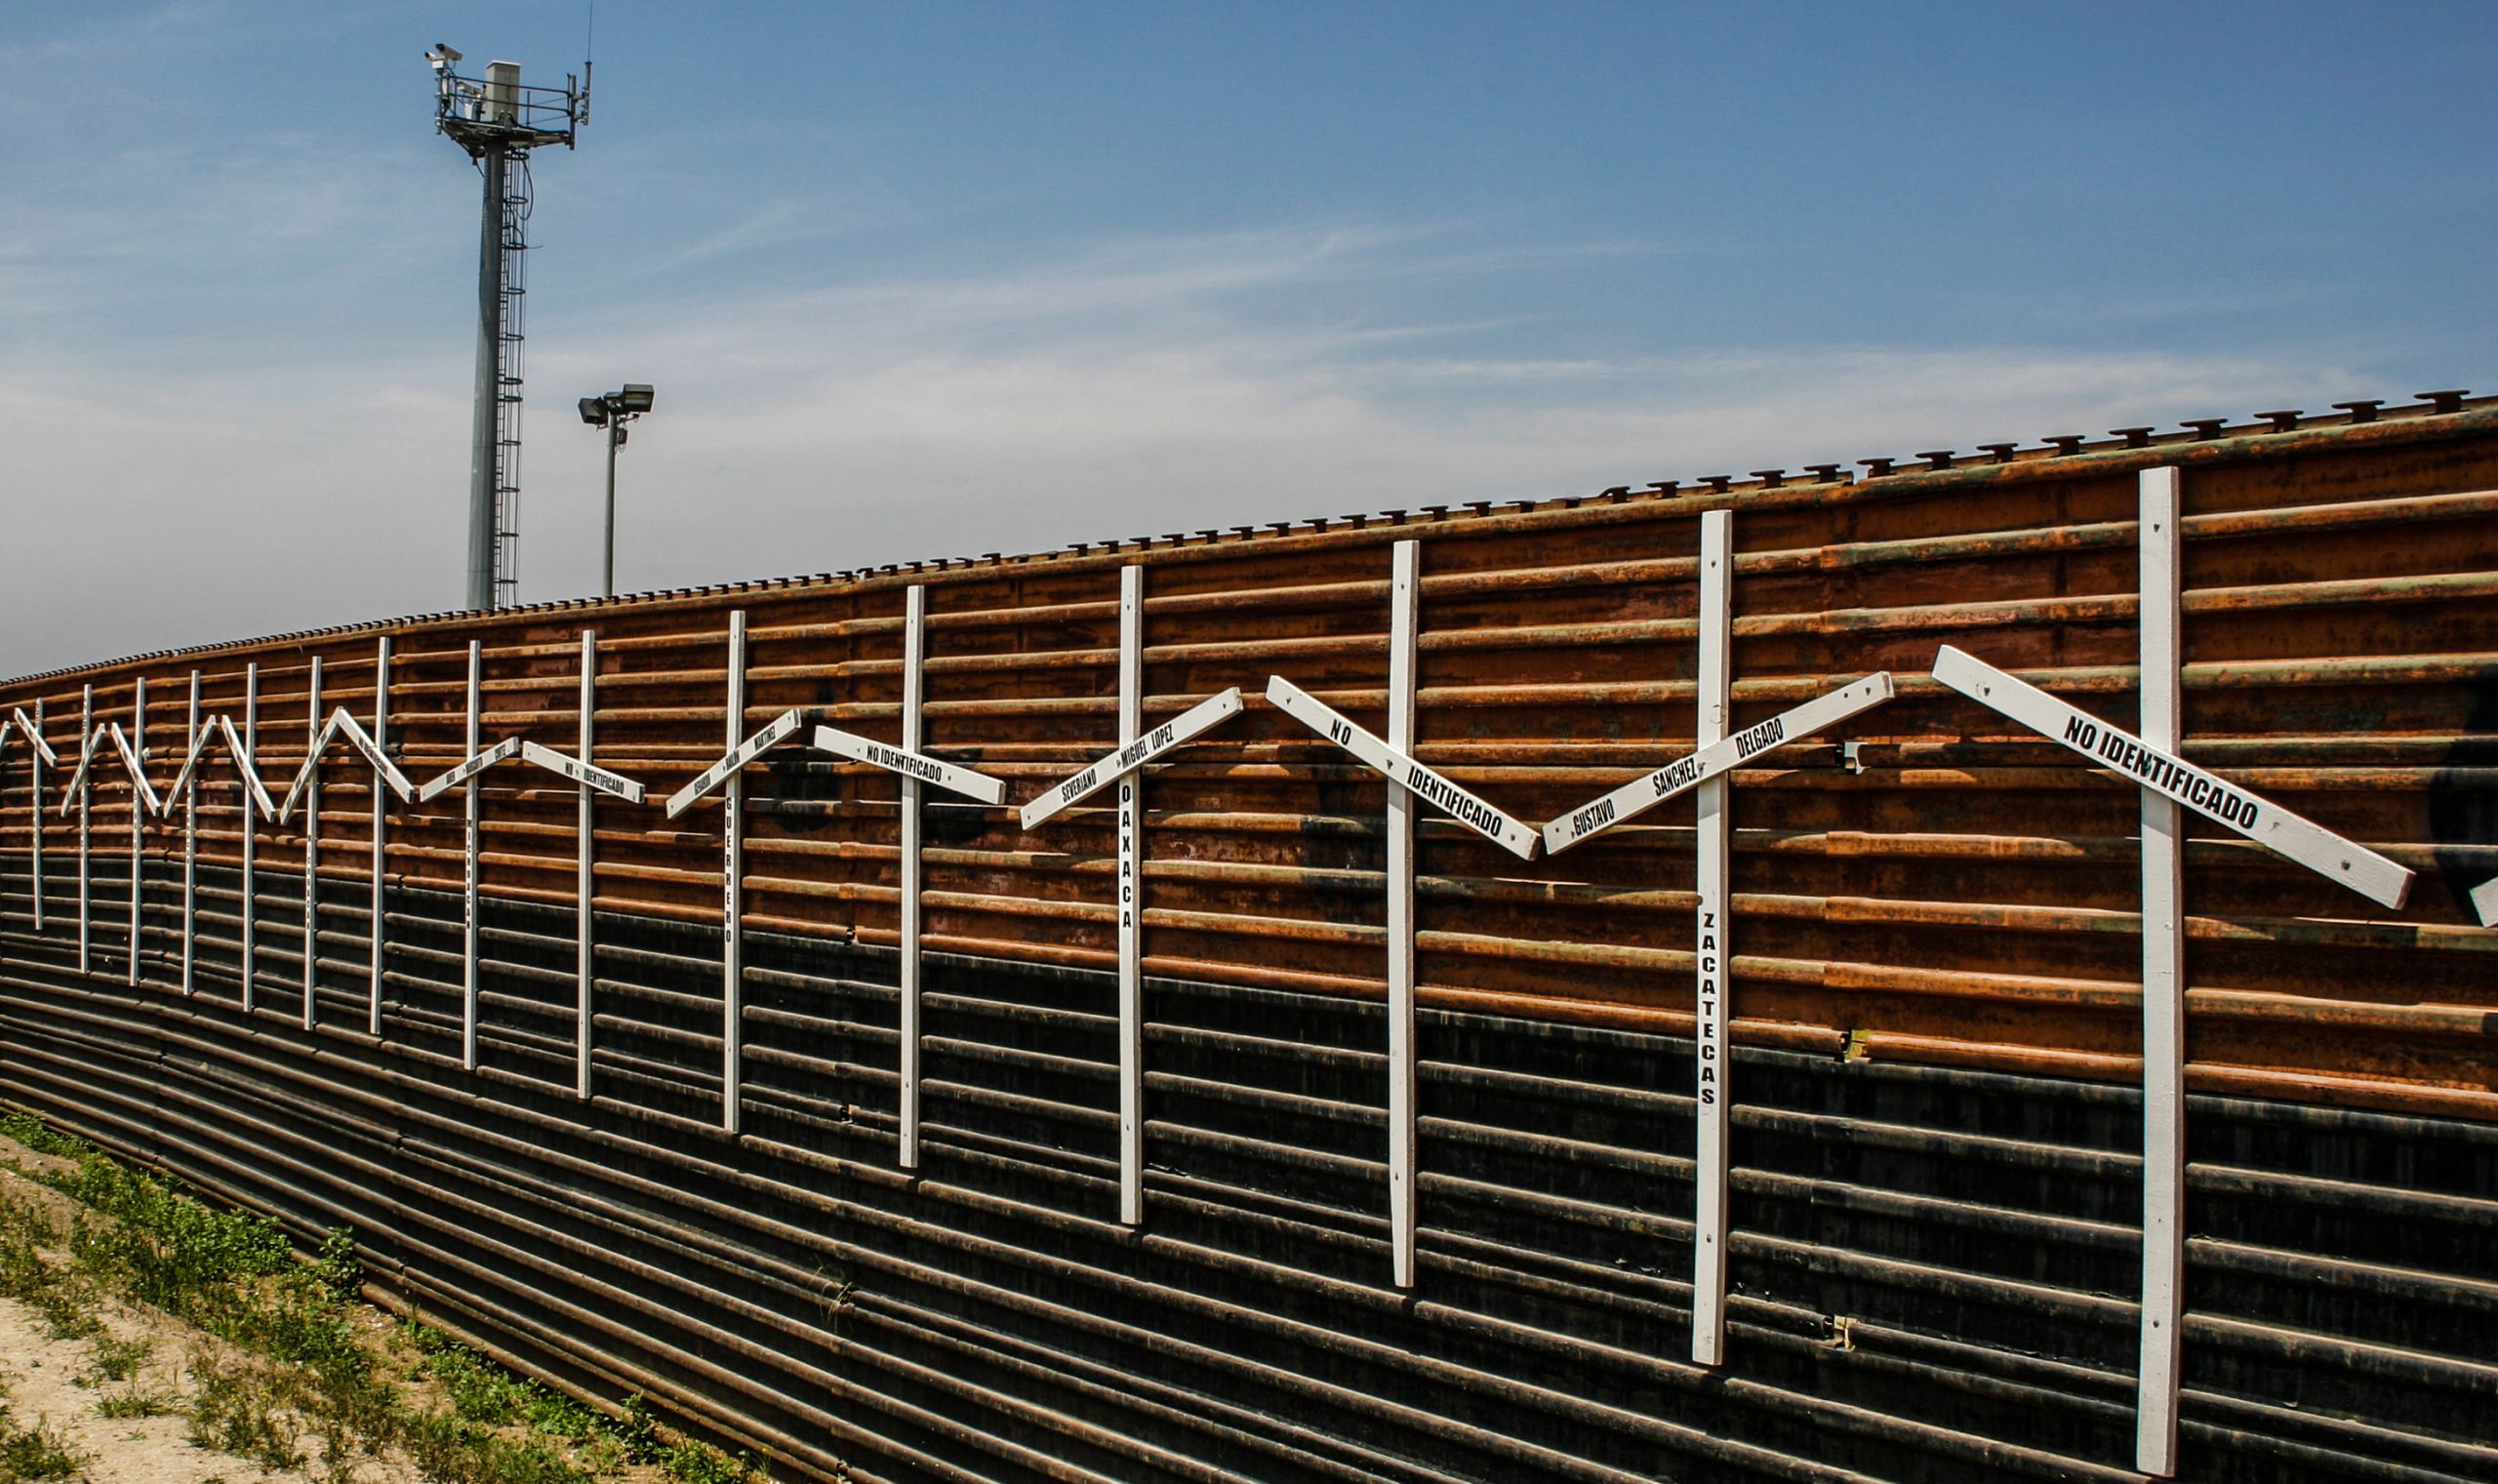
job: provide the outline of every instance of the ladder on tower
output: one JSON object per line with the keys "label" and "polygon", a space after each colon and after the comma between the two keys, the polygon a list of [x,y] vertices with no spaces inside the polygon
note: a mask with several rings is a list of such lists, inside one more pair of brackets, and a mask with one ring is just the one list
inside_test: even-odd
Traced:
{"label": "ladder on tower", "polygon": [[533,192],[527,151],[512,150],[501,156],[504,176],[501,228],[502,279],[501,330],[497,350],[496,466],[494,574],[494,601],[497,607],[513,606],[517,600],[516,563],[519,517],[525,335],[523,312],[526,291],[525,257]]}

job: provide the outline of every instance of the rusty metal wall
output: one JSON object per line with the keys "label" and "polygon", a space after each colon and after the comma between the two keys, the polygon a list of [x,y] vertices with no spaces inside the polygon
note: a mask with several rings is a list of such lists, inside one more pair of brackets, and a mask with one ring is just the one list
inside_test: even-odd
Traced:
{"label": "rusty metal wall", "polygon": [[[134,679],[147,677],[156,784],[168,782],[194,668],[211,714],[238,707],[247,661],[262,665],[262,755],[279,777],[302,755],[309,661],[325,661],[324,704],[370,712],[376,637],[393,636],[392,742],[413,776],[462,758],[466,643],[484,643],[487,740],[519,733],[570,746],[581,628],[600,633],[596,761],[668,791],[720,754],[727,615],[749,614],[748,724],[792,707],[869,736],[896,737],[904,589],[927,584],[931,749],[1006,779],[1015,803],[1114,744],[1118,569],[1146,568],[1148,719],[1239,685],[1250,712],[1153,770],[1146,786],[1146,971],[1178,980],[1368,999],[1383,992],[1383,782],[1263,702],[1267,677],[1281,674],[1375,727],[1385,700],[1389,543],[1423,541],[1420,757],[1521,818],[1552,817],[1689,747],[1694,729],[1696,529],[1704,509],[1735,511],[1735,702],[1740,725],[1876,668],[1897,671],[1900,698],[1833,734],[1754,757],[1734,782],[1735,1039],[1789,1051],[2128,1082],[2138,1075],[2137,790],[1928,679],[1938,645],[1951,642],[2124,724],[2135,706],[2135,474],[2164,464],[2185,471],[2185,755],[2422,873],[2407,908],[2390,913],[2217,828],[2196,828],[2187,868],[2190,1084],[2201,1091],[2490,1120],[2498,935],[2474,925],[2464,894],[2498,869],[2498,407],[2443,397],[2420,406],[2039,447],[1835,468],[1497,506],[1393,512],[624,600],[419,620],[145,658],[0,686],[0,706],[43,706],[56,747],[76,733],[81,684],[95,684],[100,717],[129,720]],[[1692,813],[1680,802],[1561,857],[1522,862],[1427,811],[1420,841],[1419,977],[1425,1005],[1675,1034],[1691,1026]],[[1027,834],[1008,810],[932,806],[924,902],[930,948],[1023,964],[1100,969],[1112,963],[1110,809],[1082,807]],[[890,776],[792,748],[767,754],[746,779],[746,917],[753,928],[878,948],[898,940],[896,784]],[[611,801],[598,809],[597,904],[605,911],[716,924],[722,822],[716,796],[681,819]],[[483,887],[508,902],[572,902],[574,790],[550,777],[500,770],[485,779]],[[390,810],[390,879],[408,887],[457,888],[463,868],[460,796]],[[342,758],[323,782],[323,873],[342,900],[365,893],[370,775]],[[37,820],[24,749],[0,750],[0,852],[22,862]],[[230,775],[202,791],[204,859],[231,863],[245,823]],[[93,850],[107,869],[127,850],[129,788],[111,779],[97,792]],[[56,880],[75,847],[53,775],[40,824]],[[301,860],[301,830],[259,825],[262,862]],[[168,862],[177,832],[151,823],[146,850]]]}
{"label": "rusty metal wall", "polygon": [[[462,798],[388,807],[381,954],[369,911],[373,773],[345,755],[324,771],[308,1025],[302,825],[250,824],[229,769],[202,788],[195,932],[183,932],[180,823],[138,821],[126,772],[97,774],[84,869],[59,766],[38,794],[21,730],[0,744],[0,1096],[311,1231],[342,1220],[364,1232],[383,1302],[417,1305],[596,1396],[646,1388],[695,1423],[822,1479],[2130,1479],[2144,1290],[2138,790],[1932,680],[1937,646],[1952,643],[2123,726],[2135,717],[2137,477],[2183,471],[2185,755],[2418,871],[2407,905],[2389,911],[2225,832],[2196,829],[2186,855],[2191,1053],[2181,1478],[2457,1480],[2498,1475],[2487,1398],[2498,1394],[2498,935],[2475,925],[2464,895],[2498,869],[2498,407],[2440,393],[2422,406],[1952,455],[1527,503],[1386,513],[493,615],[450,615],[155,656],[0,686],[69,760],[91,684],[99,722],[144,723],[152,787],[171,783],[196,671],[207,715],[235,712],[257,663],[262,767],[293,776],[319,707],[373,713],[378,641],[391,639],[390,750],[420,780],[466,758],[468,644],[483,650],[483,736],[573,745],[583,628],[598,631],[595,762],[652,785],[653,804],[598,804],[587,1096],[577,1095],[576,789],[544,772],[483,776],[477,1065],[466,1068]],[[1700,517],[1734,513],[1736,726],[1884,668],[1899,698],[1831,734],[1753,756],[1733,777],[1736,1059],[1728,1352],[1719,1367],[1682,1363],[1694,1324],[1693,815],[1672,804],[1558,858],[1522,861],[1426,812],[1419,841],[1421,1232],[1412,1287],[1389,1283],[1385,782],[1259,699],[1279,675],[1376,728],[1388,704],[1390,543],[1421,541],[1420,757],[1523,819],[1552,818],[1689,748],[1696,726]],[[922,1164],[903,1170],[900,812],[893,777],[790,745],[745,770],[744,1010],[723,1022],[723,812],[716,797],[672,821],[655,803],[721,754],[733,614],[745,620],[744,732],[790,708],[874,738],[898,738],[906,592],[926,588],[928,749],[1034,795],[1115,743],[1119,572],[1143,566],[1148,721],[1237,685],[1250,709],[1147,775],[1145,1219],[1120,1221],[1112,811],[1086,805],[1027,833],[1010,810],[935,802],[925,812]],[[742,1035],[743,1089],[724,1101],[725,1025]]]}

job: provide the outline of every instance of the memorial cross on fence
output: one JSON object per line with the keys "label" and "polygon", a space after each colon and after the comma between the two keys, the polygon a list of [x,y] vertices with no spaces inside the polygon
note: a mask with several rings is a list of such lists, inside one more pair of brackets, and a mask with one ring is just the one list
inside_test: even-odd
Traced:
{"label": "memorial cross on fence", "polygon": [[729,614],[724,705],[726,753],[665,801],[665,817],[675,819],[711,791],[722,790],[723,869],[722,874],[723,1016],[722,1130],[735,1135],[742,1125],[743,931],[742,926],[743,886],[744,769],[766,751],[799,733],[804,721],[798,709],[785,710],[753,734],[745,734],[746,612],[737,609]]}
{"label": "memorial cross on fence", "polygon": [[[167,810],[178,795],[183,800],[185,816],[184,869],[181,989],[185,994],[195,993],[196,925],[197,787],[210,747],[222,740],[237,776],[245,851],[244,901],[247,905],[241,925],[241,942],[247,947],[240,964],[248,970],[252,938],[250,850],[255,822],[275,820],[278,809],[254,766],[251,750],[228,714],[203,717],[199,704],[200,676],[191,672],[188,742],[182,761],[163,797]],[[252,989],[247,976],[240,989],[245,1007],[250,1008]],[[256,709],[257,672],[255,667],[248,682],[252,704]]]}
{"label": "memorial cross on fence", "polygon": [[0,719],[0,751],[4,751],[8,734],[12,726],[27,740],[30,755],[30,795],[34,805],[29,811],[32,925],[38,933],[44,928],[41,804],[44,767],[59,765],[59,756],[43,735],[43,700],[36,699],[33,718],[21,707],[13,708],[10,717]]}
{"label": "memorial cross on fence", "polygon": [[1947,644],[1933,662],[1936,681],[2137,782],[2141,799],[2145,1152],[2136,1467],[2147,1475],[2165,1477],[2176,1472],[2185,1236],[2185,1048],[2181,808],[2191,810],[2390,908],[2402,906],[2414,879],[2412,871],[2184,760],[2181,748],[2181,545],[2179,470],[2165,467],[2141,471],[2139,482],[2140,736],[2125,731]]}
{"label": "memorial cross on fence", "polygon": [[1280,676],[1270,676],[1267,698],[1286,713],[1390,781],[1387,802],[1387,923],[1390,1064],[1390,1200],[1392,1278],[1397,1288],[1411,1288],[1415,1279],[1418,1210],[1418,1048],[1416,1031],[1414,799],[1425,798],[1464,825],[1525,860],[1534,857],[1536,829],[1490,805],[1415,758],[1420,542],[1408,539],[1393,544],[1391,564],[1387,739],[1378,738]]}
{"label": "memorial cross on fence", "polygon": [[1116,785],[1116,880],[1114,893],[1118,984],[1118,1108],[1120,1140],[1120,1221],[1135,1226],[1143,1218],[1143,1063],[1141,792],[1144,767],[1244,709],[1240,691],[1232,687],[1148,732],[1143,725],[1143,567],[1121,567],[1117,746],[1022,806],[1020,823],[1028,832],[1106,786]]}
{"label": "memorial cross on fence", "polygon": [[[897,774],[901,782],[900,841],[901,955],[900,1165],[917,1168],[919,1111],[919,856],[918,806],[924,782],[990,804],[1003,802],[1003,782],[919,751],[924,728],[921,703],[925,587],[907,588],[903,661],[903,742],[893,745],[828,726],[818,726],[810,740],[813,748]],[[666,814],[674,819],[715,789],[723,789],[723,990],[724,994],[723,1130],[738,1133],[742,1106],[742,936],[743,770],[767,750],[801,732],[805,714],[795,708],[784,711],[759,731],[744,737],[746,614],[739,610],[730,615],[727,683],[727,753],[666,800]]]}
{"label": "memorial cross on fence", "polygon": [[900,902],[898,1165],[907,1171],[919,1167],[922,1090],[922,876],[920,809],[925,785],[934,785],[988,805],[1003,804],[1005,785],[1001,780],[925,754],[924,673],[926,622],[926,586],[914,584],[907,588],[902,660],[901,742],[898,747],[828,726],[818,726],[812,740],[816,748],[895,774],[899,780],[898,889]]}
{"label": "memorial cross on fence", "polygon": [[143,874],[143,831],[145,816],[162,811],[163,806],[149,785],[145,772],[146,751],[144,741],[148,683],[143,675],[134,680],[132,729],[126,737],[116,723],[112,728],[113,740],[127,769],[136,794],[131,804],[126,982],[133,988],[140,983],[140,959],[141,941],[141,893]]}
{"label": "memorial cross on fence", "polygon": [[[141,752],[118,722],[94,722],[94,686],[85,686],[82,712],[83,741],[72,775],[65,783],[59,813],[65,818],[74,804],[77,811],[79,850],[79,973],[89,973],[91,927],[91,822],[96,760],[108,744],[121,761],[133,786],[131,863],[131,935],[128,942],[130,983],[137,983],[140,866],[144,814],[157,812],[157,796],[146,779]],[[143,727],[144,682],[141,680],[135,690],[135,723]]]}
{"label": "memorial cross on fence", "polygon": [[[311,736],[297,777],[279,807],[278,821],[286,823],[299,801],[304,803],[306,863],[304,912],[305,943],[303,1026],[309,1030],[315,1023],[314,945],[317,941],[317,870],[319,824],[319,766],[324,752],[335,743],[342,742],[367,762],[374,776],[372,880],[367,1024],[369,1033],[380,1035],[384,930],[384,786],[404,802],[415,799],[419,790],[388,755],[385,747],[390,642],[384,635],[376,654],[375,728],[369,732],[343,707],[336,708]],[[307,716],[319,717],[323,661],[314,656],[309,682]]]}
{"label": "memorial cross on fence", "polygon": [[[183,862],[179,990],[185,996],[195,993],[197,872],[197,790],[195,778],[182,778],[178,785],[170,785],[164,799],[169,810],[177,794],[183,802]],[[189,671],[184,756],[187,765],[202,737],[202,679],[199,669]],[[376,938],[378,943],[379,927],[377,919]]]}
{"label": "memorial cross on fence", "polygon": [[[593,791],[638,803],[647,796],[642,783],[520,736],[507,737],[481,748],[483,667],[480,641],[469,641],[463,760],[414,789],[414,801],[424,804],[463,784],[463,1063],[469,1071],[477,1067],[480,1005],[479,924],[481,776],[500,763],[517,760],[574,782],[585,795]],[[579,902],[578,932],[577,1091],[584,1097],[588,1042],[587,896]],[[589,842],[585,807],[578,841],[581,880],[586,881]],[[594,637],[584,633],[584,708],[589,705],[587,677],[594,661]],[[358,729],[342,710],[333,720],[351,738]],[[582,732],[584,753],[588,753],[589,725],[584,715]],[[376,862],[379,869],[381,846],[377,831]],[[377,997],[374,1027],[379,1028]]]}
{"label": "memorial cross on fence", "polygon": [[1712,1366],[1723,1362],[1729,1209],[1730,1147],[1731,853],[1728,775],[1780,745],[1825,731],[1893,698],[1891,673],[1874,673],[1729,735],[1732,688],[1732,513],[1711,510],[1702,514],[1698,607],[1698,708],[1694,750],[1546,824],[1542,833],[1548,855],[1555,855],[1686,791],[1698,790],[1695,878],[1695,1194],[1691,1359]]}

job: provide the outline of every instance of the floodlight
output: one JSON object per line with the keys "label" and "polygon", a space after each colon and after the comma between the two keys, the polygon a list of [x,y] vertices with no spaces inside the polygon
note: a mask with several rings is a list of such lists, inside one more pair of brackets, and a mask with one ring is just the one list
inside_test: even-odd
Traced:
{"label": "floodlight", "polygon": [[627,441],[627,423],[650,411],[654,404],[654,387],[648,383],[625,383],[617,391],[580,399],[579,406],[584,422],[607,429],[607,493],[604,574],[604,592],[611,598],[614,594],[614,571],[616,466],[616,453]]}

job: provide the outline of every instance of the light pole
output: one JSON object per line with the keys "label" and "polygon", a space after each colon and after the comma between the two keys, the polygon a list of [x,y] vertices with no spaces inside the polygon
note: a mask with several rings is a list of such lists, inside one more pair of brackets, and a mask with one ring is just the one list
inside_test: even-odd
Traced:
{"label": "light pole", "polygon": [[580,399],[579,410],[585,423],[607,429],[607,471],[603,595],[611,598],[615,595],[614,574],[617,451],[627,439],[625,424],[653,409],[654,387],[645,383],[625,383],[619,391]]}

